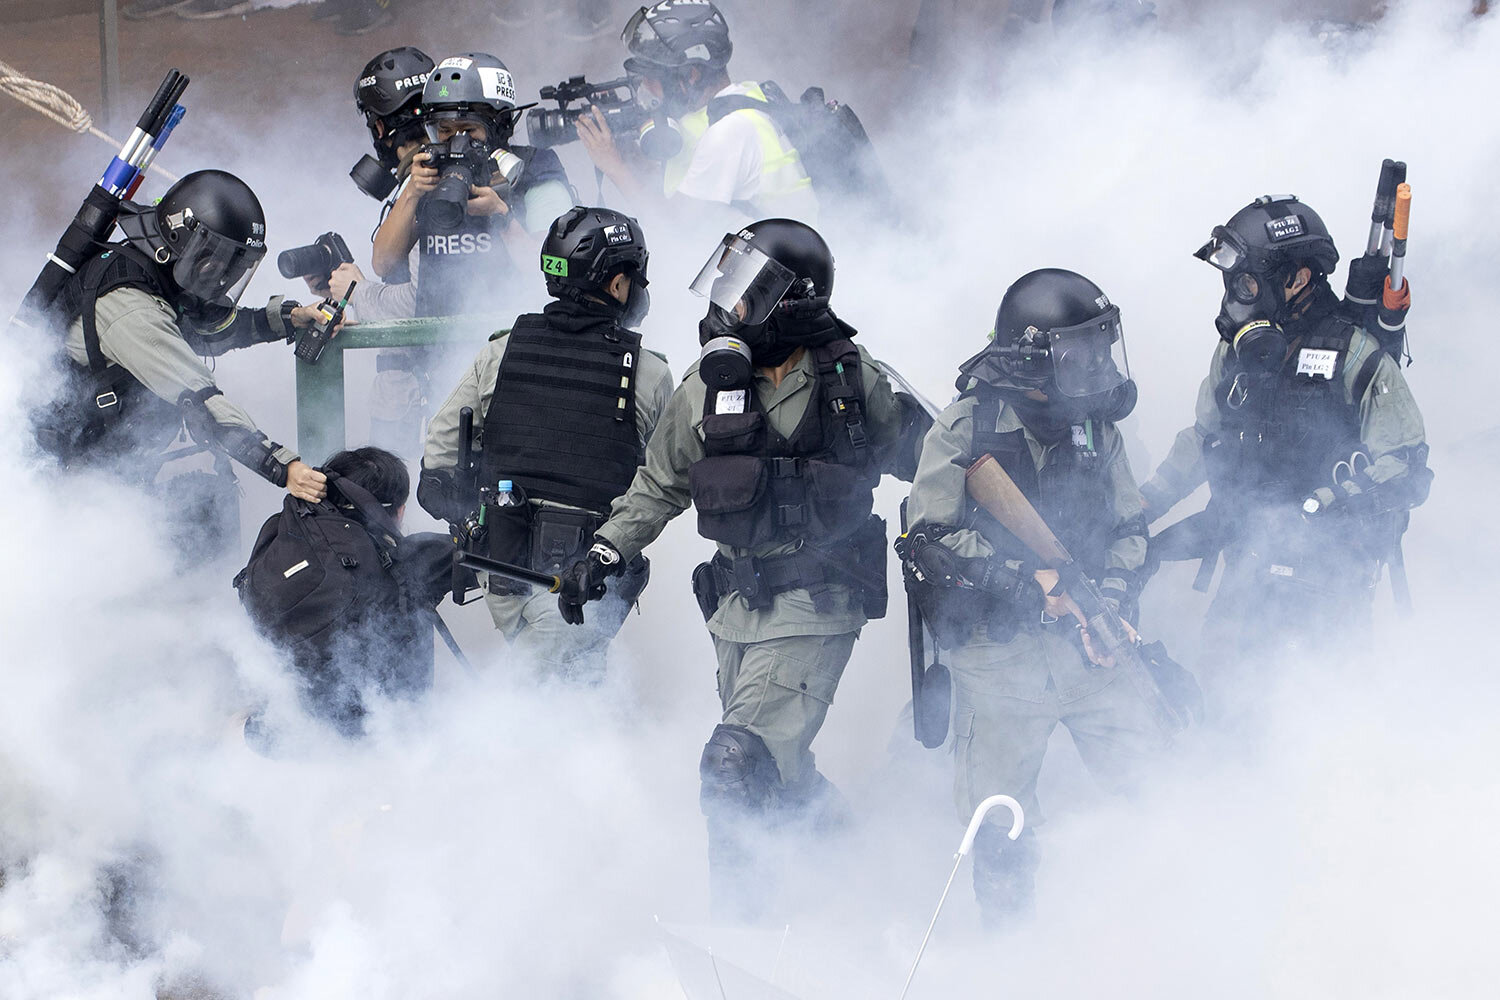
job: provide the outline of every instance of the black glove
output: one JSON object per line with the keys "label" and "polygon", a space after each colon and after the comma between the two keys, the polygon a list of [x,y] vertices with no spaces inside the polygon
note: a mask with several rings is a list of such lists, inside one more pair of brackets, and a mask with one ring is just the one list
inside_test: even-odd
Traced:
{"label": "black glove", "polygon": [[1374,304],[1380,301],[1389,267],[1388,259],[1382,255],[1357,257],[1349,262],[1349,274],[1346,287],[1348,294],[1360,300]]}
{"label": "black glove", "polygon": [[590,601],[599,600],[606,594],[605,579],[620,572],[623,564],[621,555],[612,545],[603,541],[596,541],[584,558],[579,560],[563,575],[558,600],[559,610],[565,622],[574,625],[584,624],[584,605]]}

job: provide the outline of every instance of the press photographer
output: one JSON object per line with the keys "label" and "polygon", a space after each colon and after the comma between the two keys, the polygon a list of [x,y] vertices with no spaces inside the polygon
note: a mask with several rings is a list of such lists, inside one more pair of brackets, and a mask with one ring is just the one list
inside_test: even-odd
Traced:
{"label": "press photographer", "polygon": [[509,143],[519,115],[512,76],[498,58],[479,52],[444,59],[429,76],[422,96],[422,117],[429,142],[413,159],[410,179],[375,236],[372,258],[376,273],[387,280],[405,271],[412,246],[418,246],[416,316],[494,311],[515,274],[514,255],[533,256],[540,247],[540,235],[533,239],[527,219],[537,220],[538,233],[575,202],[566,174],[554,152]]}

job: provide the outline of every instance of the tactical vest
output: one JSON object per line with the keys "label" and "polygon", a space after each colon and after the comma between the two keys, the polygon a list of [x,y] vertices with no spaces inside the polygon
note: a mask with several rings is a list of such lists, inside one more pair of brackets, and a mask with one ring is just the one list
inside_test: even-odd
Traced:
{"label": "tactical vest", "polygon": [[1223,376],[1214,391],[1223,429],[1204,441],[1205,464],[1212,493],[1220,504],[1299,502],[1318,487],[1331,485],[1333,465],[1360,448],[1359,400],[1373,378],[1382,352],[1377,348],[1366,358],[1355,380],[1353,399],[1345,389],[1346,369],[1354,326],[1337,313],[1331,313],[1298,339],[1297,348],[1277,373],[1255,373],[1242,370],[1232,352],[1227,357]]}
{"label": "tactical vest", "polygon": [[719,390],[707,389],[702,427],[705,456],[690,467],[690,488],[702,536],[738,548],[754,549],[806,540],[821,547],[850,537],[869,521],[880,470],[871,453],[864,422],[866,398],[859,352],[847,338],[811,350],[816,370],[804,416],[788,438],[773,430],[763,404],[753,389],[746,390],[744,413],[716,413]]}
{"label": "tactical vest", "polygon": [[96,310],[98,299],[117,288],[132,287],[165,299],[169,296],[167,281],[154,260],[127,244],[112,244],[89,260],[71,276],[61,291],[61,326],[65,334],[73,319],[80,319],[88,362],[86,370],[65,355],[67,376],[64,387],[55,400],[31,415],[38,444],[65,464],[80,460],[97,451],[124,452],[143,445],[159,446],[182,425],[179,408],[153,394],[123,366],[110,364],[100,349]]}
{"label": "tactical vest", "polygon": [[[1117,513],[1114,509],[1103,457],[1097,452],[1095,437],[1100,425],[1092,420],[1073,426],[1070,439],[1055,446],[1045,466],[1038,472],[1023,428],[1004,432],[995,430],[1003,402],[998,392],[971,389],[978,402],[973,414],[972,457],[992,455],[1088,575],[1098,580],[1105,570],[1107,551],[1117,535]],[[971,506],[972,527],[989,541],[999,558],[1034,562],[1035,556],[982,507]]]}
{"label": "tactical vest", "polygon": [[483,426],[482,483],[492,486],[497,480],[510,479],[532,500],[546,500],[605,513],[614,499],[625,493],[644,457],[636,417],[636,386],[642,339],[639,334],[616,326],[606,335],[562,332],[549,324],[541,314],[519,316],[511,330]]}

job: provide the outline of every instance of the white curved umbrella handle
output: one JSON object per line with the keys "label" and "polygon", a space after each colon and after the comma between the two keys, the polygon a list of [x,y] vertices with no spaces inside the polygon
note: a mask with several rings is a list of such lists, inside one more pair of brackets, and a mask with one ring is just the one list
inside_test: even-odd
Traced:
{"label": "white curved umbrella handle", "polygon": [[988,813],[997,806],[1003,805],[1008,808],[1012,815],[1012,825],[1007,834],[1010,840],[1015,841],[1022,831],[1024,824],[1024,814],[1021,805],[1013,798],[1007,795],[997,794],[984,799],[974,813],[956,857],[963,857],[969,853],[979,830]]}

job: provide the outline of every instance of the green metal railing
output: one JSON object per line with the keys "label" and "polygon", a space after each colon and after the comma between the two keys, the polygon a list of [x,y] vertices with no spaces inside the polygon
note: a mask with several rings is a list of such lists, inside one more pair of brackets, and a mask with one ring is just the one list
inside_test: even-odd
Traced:
{"label": "green metal railing", "polygon": [[306,462],[319,463],[346,444],[345,381],[344,353],[353,350],[424,346],[444,344],[465,344],[477,348],[498,328],[493,317],[457,316],[403,320],[374,324],[356,324],[344,329],[328,344],[317,364],[296,361],[297,449]]}

